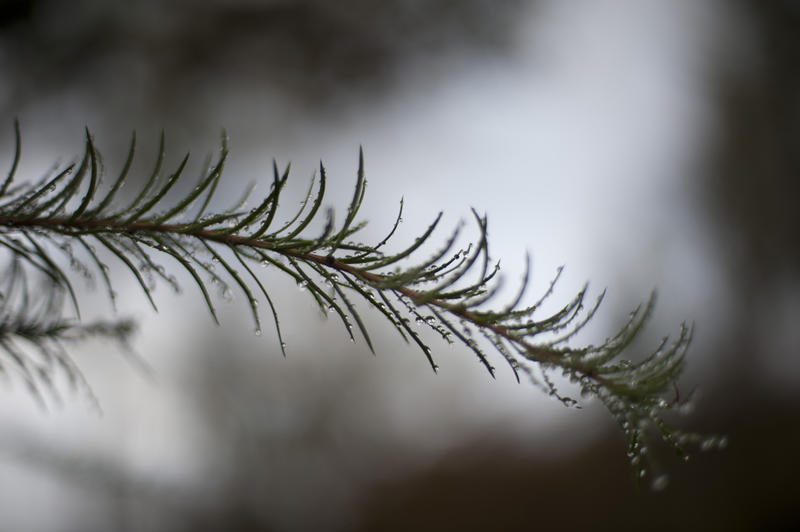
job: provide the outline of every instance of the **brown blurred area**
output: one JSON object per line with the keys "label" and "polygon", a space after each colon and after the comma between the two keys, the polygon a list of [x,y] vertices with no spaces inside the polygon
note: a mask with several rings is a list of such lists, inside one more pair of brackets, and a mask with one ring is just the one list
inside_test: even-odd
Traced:
{"label": "brown blurred area", "polygon": [[[710,76],[718,125],[695,193],[721,248],[730,290],[730,326],[719,338],[709,359],[721,361],[710,382],[703,382],[703,398],[686,422],[701,431],[728,435],[730,444],[724,452],[695,454],[687,464],[661,456],[670,477],[669,489],[656,493],[637,488],[630,477],[619,434],[611,427],[579,453],[553,456],[525,452],[518,444],[488,437],[470,440],[420,470],[374,480],[359,500],[358,511],[349,528],[362,531],[439,530],[800,530],[800,395],[796,387],[774,387],[761,374],[763,346],[800,324],[796,297],[780,308],[775,301],[800,286],[800,4],[791,0],[731,2],[743,35],[730,38],[741,55],[722,53]],[[4,2],[0,22],[3,76],[14,81],[2,87],[2,116],[31,114],[39,103],[68,92],[85,101],[103,102],[96,120],[112,124],[145,112],[154,123],[163,118],[189,129],[207,120],[197,113],[223,87],[239,85],[267,86],[310,108],[323,110],[344,101],[380,103],[380,96],[413,64],[452,48],[502,54],[525,2],[362,0],[257,1],[141,2],[131,11],[114,2],[66,2],[21,0]],[[264,471],[246,461],[231,464],[228,474],[208,481],[213,504],[178,501],[108,467],[94,472],[108,481],[90,489],[130,510],[163,512],[171,517],[158,530],[272,530],[253,494]],[[30,454],[69,479],[74,473],[56,448]],[[795,372],[800,347],[791,337],[781,345]],[[334,419],[323,413],[309,424],[325,435]],[[229,458],[257,459],[234,446]],[[71,18],[78,3],[86,16]],[[314,512],[314,498],[307,501],[308,512]]]}

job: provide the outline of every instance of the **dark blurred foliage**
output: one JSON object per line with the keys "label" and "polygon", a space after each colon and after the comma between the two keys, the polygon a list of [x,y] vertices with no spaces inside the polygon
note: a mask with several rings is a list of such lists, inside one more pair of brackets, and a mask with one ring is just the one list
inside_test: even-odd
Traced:
{"label": "dark blurred foliage", "polygon": [[720,66],[714,95],[719,109],[718,133],[711,149],[707,177],[701,192],[720,243],[726,270],[720,273],[729,277],[732,303],[727,310],[733,320],[726,341],[718,348],[728,351],[726,371],[719,376],[718,382],[737,409],[752,401],[758,401],[761,394],[790,399],[792,407],[798,408],[800,400],[796,384],[790,388],[759,381],[757,368],[762,367],[766,344],[777,337],[789,338],[783,344],[787,372],[796,371],[800,348],[795,331],[800,311],[796,295],[800,280],[800,34],[800,4],[791,1],[759,2],[754,0],[737,2],[753,49],[743,49],[741,56]]}
{"label": "dark blurred foliage", "polygon": [[744,17],[752,24],[754,41],[758,49],[754,57],[745,55],[739,63],[728,65],[721,73],[716,95],[721,111],[716,156],[708,173],[708,199],[726,240],[735,275],[741,279],[740,289],[759,292],[763,284],[800,276],[800,133],[800,2],[785,0],[772,2],[740,1]]}
{"label": "dark blurred foliage", "polygon": [[210,99],[231,97],[225,90],[260,87],[310,106],[327,105],[348,94],[378,93],[394,84],[404,65],[449,50],[501,50],[509,44],[516,16],[526,2],[519,0],[383,0],[379,2],[368,0],[185,0],[176,2],[105,0],[16,0],[4,3],[0,32],[3,76],[14,81],[6,89],[2,112],[12,116],[50,96],[73,95],[108,113],[146,114],[163,119],[189,120],[205,112]]}

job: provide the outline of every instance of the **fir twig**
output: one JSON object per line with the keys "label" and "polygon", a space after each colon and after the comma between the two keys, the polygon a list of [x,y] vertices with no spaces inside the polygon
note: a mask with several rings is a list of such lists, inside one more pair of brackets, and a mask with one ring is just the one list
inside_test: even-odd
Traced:
{"label": "fir twig", "polygon": [[[510,365],[516,378],[526,375],[567,406],[580,406],[578,401],[559,392],[550,376],[557,371],[578,386],[582,397],[596,397],[606,405],[626,436],[628,452],[638,476],[646,476],[646,443],[654,433],[683,455],[686,444],[701,441],[700,436],[671,427],[663,419],[680,405],[675,389],[693,328],[683,325],[675,341],[665,340],[652,354],[637,362],[621,357],[641,329],[653,307],[654,298],[634,312],[619,331],[598,346],[573,347],[568,344],[594,314],[602,298],[584,312],[585,289],[560,310],[549,316],[538,317],[541,303],[552,294],[555,281],[536,304],[521,308],[529,270],[513,299],[496,307],[499,265],[492,265],[488,252],[487,219],[472,210],[479,235],[475,244],[455,251],[458,228],[432,256],[407,266],[433,235],[441,219],[441,213],[411,245],[391,254],[382,250],[401,222],[402,206],[389,235],[372,247],[352,241],[366,223],[356,221],[368,185],[361,151],[353,195],[342,226],[336,227],[331,209],[325,210],[325,228],[320,236],[302,236],[319,214],[325,196],[326,172],[322,165],[298,211],[276,230],[270,232],[289,173],[274,166],[272,189],[252,210],[241,207],[252,194],[249,189],[241,202],[229,210],[208,215],[228,153],[225,138],[216,164],[208,165],[192,190],[177,201],[166,202],[167,194],[183,177],[188,154],[171,174],[162,174],[166,146],[162,133],[155,167],[133,201],[119,205],[117,193],[127,179],[135,151],[135,136],[120,175],[103,187],[103,167],[91,136],[86,134],[84,155],[76,171],[71,166],[37,183],[13,184],[20,156],[19,130],[15,123],[16,148],[10,171],[0,190],[0,247],[10,259],[0,301],[0,347],[28,384],[36,390],[35,373],[12,339],[24,338],[38,346],[54,340],[93,333],[125,338],[130,327],[106,328],[67,323],[61,319],[60,301],[66,293],[77,309],[78,302],[69,276],[58,265],[49,246],[55,243],[70,259],[73,269],[88,275],[99,268],[113,301],[114,294],[106,269],[92,245],[108,249],[132,274],[155,309],[152,291],[156,278],[177,286],[174,277],[157,261],[164,259],[187,272],[198,286],[215,322],[217,318],[209,283],[221,285],[223,295],[230,293],[229,283],[243,293],[253,315],[257,334],[261,334],[259,295],[267,300],[283,351],[285,346],[274,301],[252,266],[270,264],[289,276],[313,299],[324,313],[333,312],[340,318],[350,338],[355,340],[354,325],[371,350],[373,345],[353,298],[361,298],[385,317],[406,341],[416,343],[436,372],[433,350],[419,332],[419,326],[430,328],[448,343],[459,342],[471,350],[494,378],[491,349]],[[40,271],[54,295],[35,311],[31,311],[27,270]],[[61,363],[73,378],[80,374],[62,353],[44,350],[48,357]],[[76,253],[70,243],[77,243],[86,253]],[[84,265],[81,256],[88,256],[93,266]],[[200,207],[193,216],[190,211],[199,202]]]}

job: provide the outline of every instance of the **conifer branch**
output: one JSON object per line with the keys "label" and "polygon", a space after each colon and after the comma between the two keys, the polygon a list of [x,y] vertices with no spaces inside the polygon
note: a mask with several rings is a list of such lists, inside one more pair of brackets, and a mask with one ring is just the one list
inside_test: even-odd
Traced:
{"label": "conifer branch", "polygon": [[[372,351],[374,346],[353,299],[362,299],[391,323],[405,341],[417,345],[436,372],[435,356],[419,330],[427,326],[446,342],[464,344],[494,378],[496,371],[492,361],[497,355],[509,365],[517,380],[526,377],[565,405],[580,408],[579,401],[559,392],[551,375],[561,374],[577,386],[582,397],[600,399],[621,427],[636,475],[648,476],[647,441],[661,438],[683,457],[687,445],[709,440],[669,425],[665,419],[683,404],[676,389],[693,329],[685,324],[671,344],[667,338],[647,357],[636,361],[622,357],[653,309],[654,297],[631,313],[626,323],[602,344],[576,347],[569,344],[596,312],[604,295],[586,308],[586,288],[553,315],[538,317],[543,302],[552,295],[558,274],[536,304],[521,308],[528,282],[529,268],[514,298],[497,307],[501,279],[489,256],[486,217],[472,211],[480,237],[464,249],[456,249],[459,226],[431,256],[407,266],[438,228],[441,212],[415,242],[393,254],[382,251],[402,220],[402,205],[389,234],[374,246],[353,242],[366,223],[356,220],[367,187],[363,155],[360,151],[354,192],[341,227],[336,225],[332,208],[322,210],[328,177],[322,164],[297,212],[275,229],[280,197],[289,178],[289,166],[282,173],[274,163],[271,191],[249,210],[243,206],[253,193],[248,189],[241,201],[228,210],[209,214],[228,154],[225,136],[216,162],[206,167],[194,187],[178,201],[166,201],[170,191],[183,179],[189,156],[185,156],[174,171],[164,174],[165,142],[162,134],[154,169],[131,202],[119,202],[119,191],[128,178],[137,143],[133,137],[121,173],[106,187],[100,156],[87,130],[82,160],[34,183],[14,183],[20,155],[19,127],[15,124],[15,155],[0,191],[0,247],[9,261],[0,294],[0,350],[19,370],[29,387],[37,390],[37,383],[52,386],[50,375],[36,377],[28,358],[15,344],[22,339],[43,350],[46,360],[55,360],[73,380],[80,374],[62,349],[43,348],[90,335],[127,339],[132,329],[129,323],[85,325],[62,317],[61,302],[68,297],[78,317],[79,303],[69,273],[63,270],[54,254],[61,253],[70,261],[72,271],[91,279],[99,272],[113,304],[117,300],[105,264],[95,248],[105,249],[131,273],[155,310],[153,291],[158,280],[180,290],[172,269],[184,269],[199,289],[214,321],[219,322],[210,285],[217,285],[224,299],[235,290],[243,294],[250,308],[257,335],[262,332],[259,298],[266,299],[282,350],[286,354],[278,312],[268,289],[258,276],[256,265],[278,269],[303,288],[323,313],[340,319],[349,337],[355,341],[354,327]],[[324,231],[316,236],[305,236],[308,226],[324,212]],[[28,278],[35,271],[42,280],[34,287]]]}

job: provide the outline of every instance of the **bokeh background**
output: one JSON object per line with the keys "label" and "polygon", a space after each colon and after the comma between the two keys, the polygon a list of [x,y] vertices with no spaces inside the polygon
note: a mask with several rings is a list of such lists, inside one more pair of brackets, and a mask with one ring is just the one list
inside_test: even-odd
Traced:
{"label": "bokeh background", "polygon": [[[374,358],[362,343],[351,344],[336,324],[322,320],[293,284],[265,271],[281,314],[289,351],[284,360],[271,330],[256,338],[242,301],[222,306],[222,327],[216,329],[189,283],[181,296],[158,288],[159,315],[152,312],[130,278],[118,276],[123,313],[141,323],[135,346],[153,370],[148,374],[112,345],[86,344],[73,353],[94,388],[102,413],[83,395],[68,394],[42,410],[13,378],[3,382],[0,416],[0,516],[6,530],[533,530],[785,530],[799,526],[800,376],[800,8],[795,1],[658,1],[308,0],[77,1],[9,0],[0,3],[0,120],[6,122],[0,154],[8,162],[13,147],[12,122],[18,116],[23,132],[22,174],[34,178],[81,152],[83,126],[91,128],[109,173],[121,166],[131,130],[138,131],[140,175],[151,165],[159,132],[164,129],[173,163],[191,150],[196,171],[226,128],[232,151],[223,198],[231,200],[252,180],[267,188],[272,159],[291,164],[295,178],[288,194],[300,197],[321,158],[332,181],[328,204],[344,210],[354,179],[359,147],[364,146],[369,184],[363,215],[372,222],[366,234],[378,239],[391,224],[402,196],[407,206],[397,243],[410,242],[440,210],[451,227],[469,216],[469,206],[489,214],[491,251],[510,282],[520,277],[526,250],[534,257],[533,297],[545,289],[559,264],[567,264],[553,304],[567,300],[588,280],[595,295],[608,286],[610,296],[586,335],[606,336],[654,287],[660,294],[656,313],[638,348],[646,349],[685,320],[696,322],[696,334],[682,386],[699,397],[684,426],[729,437],[725,452],[698,453],[687,463],[660,456],[670,486],[656,493],[634,487],[620,434],[602,408],[567,409],[501,371],[493,381],[464,348],[440,346],[435,352],[441,371],[433,375],[423,356],[378,319],[368,320],[379,351]],[[86,289],[87,315],[108,316],[108,304]]]}

